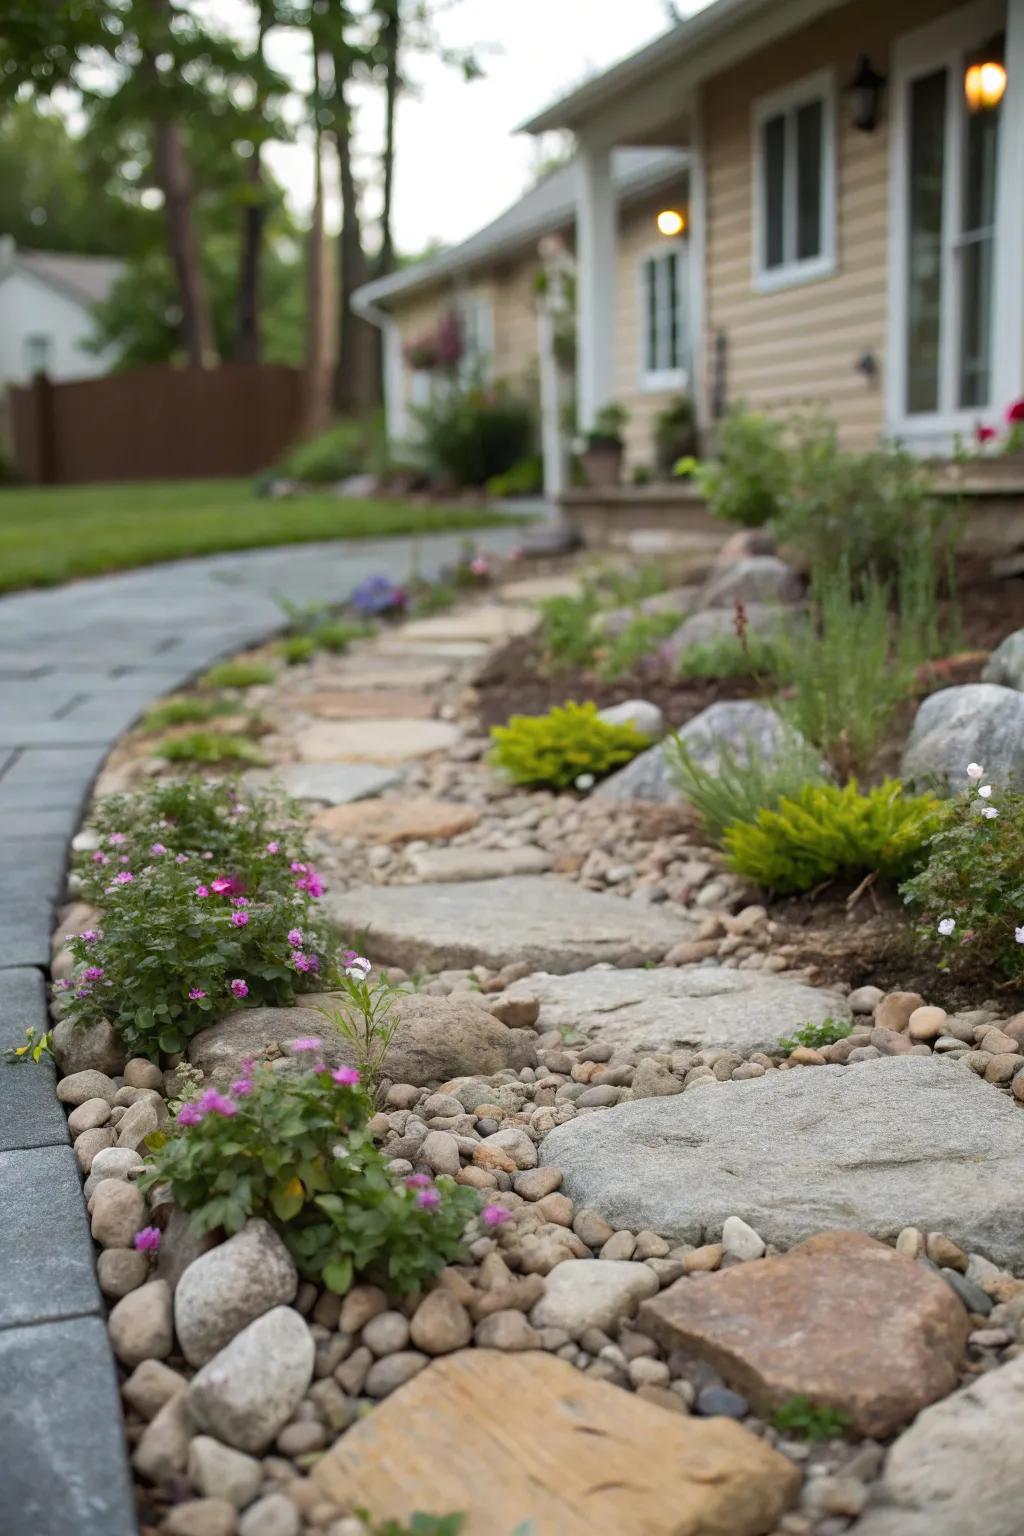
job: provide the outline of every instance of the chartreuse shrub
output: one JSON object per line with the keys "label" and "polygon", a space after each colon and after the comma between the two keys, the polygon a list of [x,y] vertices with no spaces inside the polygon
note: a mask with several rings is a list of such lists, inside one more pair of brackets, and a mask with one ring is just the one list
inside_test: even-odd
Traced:
{"label": "chartreuse shrub", "polygon": [[942,815],[939,803],[932,795],[904,796],[899,781],[889,780],[864,793],[852,778],[843,788],[830,783],[808,784],[793,797],[783,797],[774,809],[763,808],[752,821],[736,821],[723,833],[727,862],[732,869],[771,890],[786,893],[801,892],[837,878],[857,878],[871,873],[895,880],[908,876],[922,859],[925,844],[937,829]]}
{"label": "chartreuse shrub", "polygon": [[693,807],[709,840],[721,846],[726,830],[735,822],[752,822],[763,808],[773,809],[783,798],[798,795],[805,786],[825,783],[818,754],[796,733],[786,733],[770,754],[761,754],[752,739],[738,750],[723,741],[716,745],[715,761],[703,766],[678,735],[668,738],[664,747],[671,773],[683,796]]}
{"label": "chartreuse shrub", "polygon": [[239,714],[243,706],[237,699],[199,696],[167,699],[150,710],[142,721],[142,728],[149,732],[163,731],[186,724],[201,724],[220,716]]}
{"label": "chartreuse shrub", "polygon": [[505,726],[492,728],[494,746],[489,760],[515,783],[563,789],[575,785],[582,776],[595,780],[605,777],[651,745],[650,739],[630,724],[613,725],[599,718],[596,704],[568,702],[541,716],[513,715]]}
{"label": "chartreuse shrub", "polygon": [[207,730],[198,730],[179,736],[169,737],[159,741],[153,749],[153,755],[167,761],[207,765],[224,764],[262,766],[268,762],[265,754],[250,738],[239,734]]}
{"label": "chartreuse shrub", "polygon": [[996,976],[1019,986],[1024,982],[1024,792],[990,785],[981,765],[972,763],[967,768],[967,789],[946,804],[942,821],[932,836],[923,869],[900,888],[903,898],[921,916],[920,938],[927,948],[940,948],[942,966],[963,975]]}
{"label": "chartreuse shrub", "polygon": [[343,1295],[357,1277],[378,1282],[390,1292],[415,1293],[444,1265],[465,1258],[463,1233],[480,1208],[480,1196],[471,1188],[418,1176],[400,1182],[392,1175],[367,1126],[373,1107],[353,1067],[332,1069],[317,1060],[323,1043],[315,1037],[290,1042],[294,1055],[311,1063],[311,1070],[245,1068],[226,1094],[212,1088],[179,1109],[173,1131],[149,1138],[149,1164],[140,1181],[143,1187],[166,1184],[178,1206],[189,1212],[199,1234],[219,1228],[235,1234],[250,1217],[262,1217],[276,1228],[304,1277]]}

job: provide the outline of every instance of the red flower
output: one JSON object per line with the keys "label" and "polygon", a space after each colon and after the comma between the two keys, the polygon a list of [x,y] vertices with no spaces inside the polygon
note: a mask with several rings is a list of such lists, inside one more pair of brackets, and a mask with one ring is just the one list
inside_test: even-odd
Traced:
{"label": "red flower", "polygon": [[976,441],[980,446],[995,439],[997,435],[995,427],[978,424],[975,429],[975,437]]}
{"label": "red flower", "polygon": [[1009,406],[1006,413],[1006,417],[1007,423],[1012,425],[1024,423],[1024,399],[1018,399]]}

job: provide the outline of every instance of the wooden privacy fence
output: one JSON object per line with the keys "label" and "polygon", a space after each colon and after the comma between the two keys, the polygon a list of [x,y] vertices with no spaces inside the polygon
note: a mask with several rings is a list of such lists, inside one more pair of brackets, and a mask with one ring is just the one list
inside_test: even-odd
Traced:
{"label": "wooden privacy fence", "polygon": [[268,468],[301,437],[310,394],[308,374],[287,365],[226,363],[211,370],[153,366],[78,382],[54,383],[42,374],[29,385],[10,390],[14,461],[21,479],[32,484],[49,484],[248,475]]}

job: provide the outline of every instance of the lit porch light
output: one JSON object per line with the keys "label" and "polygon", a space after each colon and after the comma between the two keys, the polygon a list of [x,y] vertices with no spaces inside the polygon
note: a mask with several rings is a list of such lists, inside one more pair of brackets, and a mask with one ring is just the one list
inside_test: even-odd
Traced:
{"label": "lit porch light", "polygon": [[682,234],[686,227],[686,217],[684,213],[674,209],[664,209],[657,214],[656,223],[659,233],[666,237],[673,237]]}
{"label": "lit porch light", "polygon": [[997,60],[991,58],[972,64],[965,70],[964,89],[968,108],[972,112],[998,107],[1005,91],[1007,82],[1007,72],[1005,66]]}

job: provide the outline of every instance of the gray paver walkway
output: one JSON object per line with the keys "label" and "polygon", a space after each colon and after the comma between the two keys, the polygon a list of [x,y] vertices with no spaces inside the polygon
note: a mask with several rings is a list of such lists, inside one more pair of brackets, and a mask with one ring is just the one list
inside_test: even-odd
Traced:
{"label": "gray paver walkway", "polygon": [[[457,558],[465,534],[408,539],[309,544],[187,561],[0,599],[0,1050],[22,1041],[26,1026],[48,1027],[42,974],[48,964],[54,907],[62,887],[68,844],[93,780],[111,744],[156,697],[184,683],[219,657],[266,637],[285,622],[278,595],[296,603],[341,601],[364,577],[383,571],[400,581],[417,570],[428,579]],[[119,1417],[117,1390],[77,1171],[49,1067],[0,1065],[0,1399],[0,1531],[52,1536],[88,1529],[110,1536],[135,1536],[136,1522]],[[522,529],[494,528],[479,535],[487,548],[505,552],[522,541]]]}

